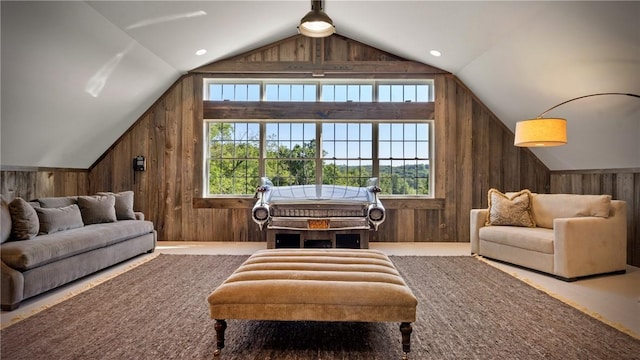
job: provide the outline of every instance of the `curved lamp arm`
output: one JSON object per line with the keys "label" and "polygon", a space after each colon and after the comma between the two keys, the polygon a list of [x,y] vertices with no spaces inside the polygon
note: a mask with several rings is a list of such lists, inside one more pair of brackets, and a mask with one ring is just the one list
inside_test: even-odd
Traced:
{"label": "curved lamp arm", "polygon": [[545,114],[554,109],[560,106],[570,102],[584,98],[596,96],[607,95],[621,95],[635,97],[640,98],[640,95],[629,93],[610,92],[606,93],[599,93],[581,96],[567,100],[548,109],[538,115],[537,118],[542,118]]}

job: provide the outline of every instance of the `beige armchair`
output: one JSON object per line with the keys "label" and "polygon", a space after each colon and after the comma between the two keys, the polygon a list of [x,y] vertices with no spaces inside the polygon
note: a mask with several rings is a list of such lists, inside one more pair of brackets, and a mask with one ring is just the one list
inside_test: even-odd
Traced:
{"label": "beige armchair", "polygon": [[[610,196],[604,195],[537,194],[531,192],[529,209],[536,226],[531,227],[523,226],[487,225],[489,209],[472,209],[470,222],[471,253],[547,273],[566,281],[572,281],[585,276],[609,273],[624,273],[626,269],[627,232],[626,205],[624,201],[611,200]],[[507,199],[514,194],[506,193]]]}

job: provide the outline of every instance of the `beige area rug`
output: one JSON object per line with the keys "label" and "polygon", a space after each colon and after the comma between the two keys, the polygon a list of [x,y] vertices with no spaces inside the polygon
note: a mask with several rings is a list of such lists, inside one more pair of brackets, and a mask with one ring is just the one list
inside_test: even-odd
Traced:
{"label": "beige area rug", "polygon": [[[152,260],[74,297],[0,331],[1,359],[211,359],[215,346],[214,320],[208,317],[207,295],[245,260],[245,256],[161,255]],[[418,299],[418,319],[413,325],[411,359],[639,359],[640,341],[601,322],[501,271],[473,257],[403,257],[391,257]],[[276,322],[229,320],[222,359],[401,359],[400,332],[396,323],[346,323]]]}

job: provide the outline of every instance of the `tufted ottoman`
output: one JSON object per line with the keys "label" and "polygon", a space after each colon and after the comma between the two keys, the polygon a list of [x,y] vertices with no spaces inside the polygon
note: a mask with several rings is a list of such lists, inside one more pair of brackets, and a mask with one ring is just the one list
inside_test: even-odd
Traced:
{"label": "tufted ottoman", "polygon": [[411,322],[415,322],[417,300],[387,256],[380,251],[361,249],[275,249],[258,251],[244,262],[237,270],[208,296],[211,319],[216,319],[215,325],[217,344],[216,357],[224,346],[225,319],[271,320],[278,321],[338,321],[361,322],[400,322],[403,351],[406,357],[410,349]]}

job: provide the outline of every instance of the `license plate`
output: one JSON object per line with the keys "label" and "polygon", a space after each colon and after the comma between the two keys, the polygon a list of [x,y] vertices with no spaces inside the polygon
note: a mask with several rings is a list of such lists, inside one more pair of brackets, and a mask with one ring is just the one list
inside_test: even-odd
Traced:
{"label": "license plate", "polygon": [[327,219],[324,219],[320,220],[308,220],[308,228],[311,229],[328,229],[329,227],[330,221]]}

